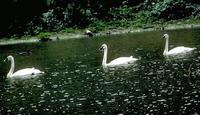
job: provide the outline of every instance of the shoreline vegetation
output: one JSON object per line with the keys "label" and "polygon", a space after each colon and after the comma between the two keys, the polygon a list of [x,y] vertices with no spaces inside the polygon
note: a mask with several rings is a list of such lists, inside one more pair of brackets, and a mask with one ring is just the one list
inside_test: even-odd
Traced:
{"label": "shoreline vegetation", "polygon": [[137,0],[116,0],[118,1],[110,0],[76,0],[72,1],[60,0],[30,0],[10,1],[4,0],[3,4],[0,4],[4,6],[1,11],[8,11],[5,13],[10,15],[2,15],[0,22],[0,44],[6,43],[34,42],[39,41],[53,41],[58,39],[62,39],[77,38],[87,37],[85,34],[86,30],[89,30],[94,33],[95,36],[103,35],[107,35],[128,33],[148,31],[158,30],[162,30],[188,28],[194,28],[199,27],[200,23],[200,4],[199,0],[155,0],[143,0],[145,1]]}
{"label": "shoreline vegetation", "polygon": [[[109,25],[100,31],[98,31],[94,32],[94,37],[89,38],[89,39],[93,39],[96,36],[102,36],[111,35],[122,34],[133,33],[151,31],[162,31],[164,32],[168,30],[183,29],[189,29],[196,28],[200,28],[200,20],[196,20],[190,19],[185,20],[181,19],[182,20],[175,20],[162,23],[147,24],[142,26],[143,27],[121,27],[109,29],[109,27],[112,25]],[[86,29],[76,29],[68,28],[68,29],[58,32],[44,32],[34,36],[26,36],[14,37],[14,36],[7,38],[1,38],[0,41],[0,45],[5,45],[23,43],[29,43],[40,42],[40,39],[38,38],[45,37],[46,37],[52,40],[53,41],[57,41],[57,37],[60,40],[72,39],[77,38],[84,38],[88,39],[88,36],[84,34],[84,33]],[[90,29],[89,27],[88,29]]]}

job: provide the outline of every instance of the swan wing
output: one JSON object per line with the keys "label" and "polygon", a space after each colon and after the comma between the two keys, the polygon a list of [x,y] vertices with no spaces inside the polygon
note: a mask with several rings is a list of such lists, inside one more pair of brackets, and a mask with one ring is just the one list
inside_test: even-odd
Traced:
{"label": "swan wing", "polygon": [[115,66],[113,65],[122,65],[126,64],[124,65],[132,63],[138,60],[137,58],[133,58],[132,56],[128,57],[120,57],[114,60],[113,60],[109,63],[107,64],[111,66],[111,65]]}
{"label": "swan wing", "polygon": [[29,76],[38,74],[45,73],[37,69],[33,68],[24,68],[26,69],[22,69],[17,71],[13,74],[12,73],[12,77],[17,76]]}
{"label": "swan wing", "polygon": [[177,54],[189,52],[195,49],[196,48],[192,48],[181,46],[179,47],[174,48],[167,53],[169,55]]}

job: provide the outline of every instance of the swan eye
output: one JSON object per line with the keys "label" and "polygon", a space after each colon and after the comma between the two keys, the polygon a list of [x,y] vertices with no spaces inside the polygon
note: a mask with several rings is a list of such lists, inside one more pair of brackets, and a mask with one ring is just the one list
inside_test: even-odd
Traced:
{"label": "swan eye", "polygon": [[7,58],[2,61],[5,62],[8,60],[8,59]]}
{"label": "swan eye", "polygon": [[98,49],[101,51],[105,48],[102,46]]}
{"label": "swan eye", "polygon": [[165,38],[165,35],[162,37]]}

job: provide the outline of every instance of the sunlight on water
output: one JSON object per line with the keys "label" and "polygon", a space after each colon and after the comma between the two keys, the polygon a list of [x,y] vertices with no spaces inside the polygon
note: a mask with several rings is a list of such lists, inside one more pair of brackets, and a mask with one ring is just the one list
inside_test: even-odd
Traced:
{"label": "sunlight on water", "polygon": [[[170,35],[170,44],[172,44],[170,48],[182,45],[196,47],[196,51],[189,55],[181,58],[173,58],[165,59],[162,55],[164,47],[164,42],[162,38],[163,31],[131,34],[97,37],[93,39],[78,39],[54,42],[7,45],[0,46],[1,55],[0,60],[2,60],[8,55],[14,55],[16,62],[16,70],[27,67],[36,67],[45,72],[45,75],[25,80],[21,79],[10,80],[5,78],[10,66],[9,63],[0,62],[1,75],[0,86],[0,98],[1,102],[0,111],[1,114],[22,114],[26,113],[45,114],[116,114],[120,115],[127,114],[200,114],[200,58],[200,40],[199,29],[193,30],[185,30],[167,31]],[[108,61],[121,56],[132,56],[141,59],[136,63],[127,67],[104,69],[100,66],[103,56],[102,52],[98,51],[99,48],[104,42],[109,46],[108,55]],[[32,54],[28,55],[17,55],[25,49],[31,49]]]}

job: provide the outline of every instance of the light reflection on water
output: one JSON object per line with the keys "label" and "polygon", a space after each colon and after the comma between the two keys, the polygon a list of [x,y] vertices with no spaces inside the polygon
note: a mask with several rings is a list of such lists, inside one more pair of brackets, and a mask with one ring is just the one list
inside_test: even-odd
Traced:
{"label": "light reflection on water", "polygon": [[[170,44],[176,46],[183,45],[197,47],[197,50],[192,53],[189,57],[167,60],[161,55],[164,48],[164,41],[161,39],[163,32],[149,32],[123,35],[98,37],[93,39],[78,39],[54,42],[0,46],[1,55],[0,56],[0,60],[2,60],[8,55],[14,55],[16,62],[16,69],[32,66],[38,68],[46,73],[45,75],[31,79],[23,80],[13,80],[4,79],[9,68],[9,64],[5,63],[0,63],[0,75],[2,79],[0,81],[0,99],[1,103],[0,112],[1,114],[12,113],[10,114],[25,113],[38,113],[43,114],[47,113],[52,114],[56,113],[63,114],[138,114],[192,114],[199,113],[200,97],[200,52],[199,29],[193,30],[185,30],[169,31],[170,39]],[[111,60],[120,56],[128,56],[132,55],[137,58],[141,57],[141,60],[138,61],[136,65],[132,65],[126,68],[119,68],[115,70],[110,70],[104,71],[101,64],[103,54],[98,49],[102,43],[106,43],[109,47],[108,54],[108,60]],[[32,49],[32,55],[16,55],[25,49]]]}

